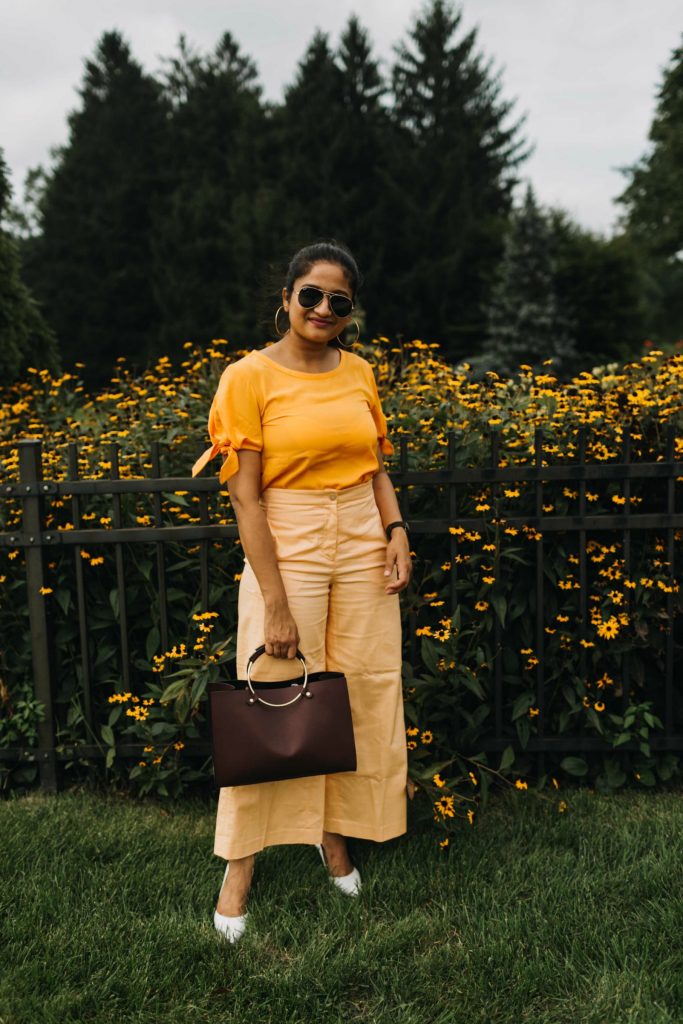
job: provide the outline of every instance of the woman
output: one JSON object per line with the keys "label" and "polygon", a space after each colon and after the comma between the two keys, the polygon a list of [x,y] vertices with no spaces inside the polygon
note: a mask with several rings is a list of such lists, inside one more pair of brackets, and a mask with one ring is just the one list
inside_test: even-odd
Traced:
{"label": "woman", "polygon": [[406,587],[412,571],[407,531],[381,454],[393,452],[370,363],[340,345],[338,335],[351,321],[359,280],[357,265],[347,249],[333,241],[304,246],[290,262],[275,325],[283,308],[289,324],[277,343],[252,352],[225,368],[209,411],[209,431],[213,445],[195,464],[194,475],[219,452],[225,456],[219,479],[227,482],[245,556],[238,597],[237,676],[244,678],[248,656],[264,642],[266,653],[254,666],[257,680],[294,678],[301,675],[295,649],[302,649],[309,671],[338,670],[346,673],[357,753],[357,771],[224,788],[219,793],[214,852],[228,861],[214,917],[216,929],[232,942],[242,935],[256,852],[276,843],[315,843],[334,883],[351,896],[360,892],[360,875],[349,859],[345,836],[384,841],[406,832],[407,760],[401,684],[401,631],[398,593]]}

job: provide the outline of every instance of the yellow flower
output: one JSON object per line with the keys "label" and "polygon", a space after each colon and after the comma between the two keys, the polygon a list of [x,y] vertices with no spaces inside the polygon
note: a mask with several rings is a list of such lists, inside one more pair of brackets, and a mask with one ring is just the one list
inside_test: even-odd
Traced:
{"label": "yellow flower", "polygon": [[604,702],[600,701],[596,701],[593,706],[596,711],[600,712],[604,711],[605,707],[605,706]]}
{"label": "yellow flower", "polygon": [[607,622],[601,623],[597,626],[597,631],[599,636],[606,639],[614,639],[617,635],[619,631],[619,622],[612,616]]}
{"label": "yellow flower", "polygon": [[528,713],[529,717],[535,717],[539,715],[539,709],[536,707],[531,707],[528,709]]}
{"label": "yellow flower", "polygon": [[515,787],[520,790],[528,790],[528,783],[518,778],[515,782]]}
{"label": "yellow flower", "polygon": [[441,841],[440,841],[439,845],[441,848],[445,848],[449,846],[449,839],[448,837]]}
{"label": "yellow flower", "polygon": [[444,817],[455,817],[454,804],[454,796],[444,795],[437,800],[434,804],[435,809]]}
{"label": "yellow flower", "polygon": [[445,782],[438,773],[433,776],[433,781],[436,786],[440,788],[444,787],[446,784]]}
{"label": "yellow flower", "polygon": [[476,610],[481,612],[486,611],[489,607],[489,602],[482,600],[476,602],[475,607]]}
{"label": "yellow flower", "polygon": [[474,818],[474,812],[472,809],[468,809],[467,812],[467,816],[469,823],[472,827],[473,824]]}
{"label": "yellow flower", "polygon": [[39,591],[41,595],[48,595],[53,593],[53,589],[50,587],[45,587],[41,586]]}
{"label": "yellow flower", "polygon": [[421,742],[426,745],[430,745],[433,741],[433,735],[431,731],[425,730],[421,735]]}
{"label": "yellow flower", "polygon": [[562,800],[562,801],[559,802],[558,807],[558,812],[560,813],[564,813],[567,809],[568,806],[566,802]]}

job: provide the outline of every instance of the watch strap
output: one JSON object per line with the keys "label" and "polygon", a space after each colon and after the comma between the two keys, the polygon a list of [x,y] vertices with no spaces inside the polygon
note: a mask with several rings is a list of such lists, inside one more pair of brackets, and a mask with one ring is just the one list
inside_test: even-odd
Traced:
{"label": "watch strap", "polygon": [[408,523],[405,521],[395,521],[387,525],[385,529],[386,535],[388,540],[391,540],[391,536],[393,528],[398,527],[403,527],[407,534],[409,532]]}

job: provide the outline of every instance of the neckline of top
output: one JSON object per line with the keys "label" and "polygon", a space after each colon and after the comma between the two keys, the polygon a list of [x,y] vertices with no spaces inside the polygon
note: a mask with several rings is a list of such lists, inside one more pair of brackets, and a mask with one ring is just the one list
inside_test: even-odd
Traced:
{"label": "neckline of top", "polygon": [[283,366],[268,356],[261,350],[253,350],[253,354],[269,365],[274,367],[284,373],[299,378],[327,378],[338,373],[344,365],[345,361],[343,350],[339,349],[340,360],[338,365],[329,371],[316,372],[300,371],[288,368]]}

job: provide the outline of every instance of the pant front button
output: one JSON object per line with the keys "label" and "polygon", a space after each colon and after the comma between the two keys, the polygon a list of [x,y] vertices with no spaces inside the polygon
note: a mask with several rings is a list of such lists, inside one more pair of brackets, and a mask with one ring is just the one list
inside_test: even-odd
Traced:
{"label": "pant front button", "polygon": [[335,501],[337,496],[334,493],[330,495],[330,500]]}

